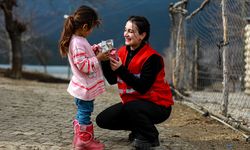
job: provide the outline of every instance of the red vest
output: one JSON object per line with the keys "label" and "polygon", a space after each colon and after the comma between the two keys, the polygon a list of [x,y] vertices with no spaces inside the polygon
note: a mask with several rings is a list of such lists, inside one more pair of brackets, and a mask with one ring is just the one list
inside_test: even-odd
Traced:
{"label": "red vest", "polygon": [[[118,77],[118,87],[120,95],[121,98],[123,103],[125,103],[134,100],[140,99],[144,99],[166,107],[173,105],[173,101],[171,91],[169,86],[167,82],[166,83],[164,79],[165,77],[164,67],[163,66],[161,70],[158,74],[155,81],[150,89],[145,94],[141,94],[133,89],[133,88],[129,86]],[[133,57],[128,66],[128,70],[133,74],[136,76],[140,76],[141,70],[141,69],[148,58],[154,54],[156,54],[160,56],[157,52],[150,47],[149,44],[145,44],[134,57]],[[127,57],[128,51],[126,50],[126,46],[124,46],[119,49],[118,54],[121,59],[124,66],[125,66],[125,62]]]}

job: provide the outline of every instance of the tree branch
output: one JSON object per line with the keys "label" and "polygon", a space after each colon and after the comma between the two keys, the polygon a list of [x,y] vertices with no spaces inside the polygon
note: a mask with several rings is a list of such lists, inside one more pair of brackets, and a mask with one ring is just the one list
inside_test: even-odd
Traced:
{"label": "tree branch", "polygon": [[188,0],[183,0],[175,3],[171,3],[169,6],[169,12],[172,14],[177,13],[181,13],[185,15],[186,13],[187,15],[187,10],[185,9],[187,4]]}
{"label": "tree branch", "polygon": [[211,1],[209,0],[204,0],[200,7],[193,11],[190,15],[185,18],[187,20],[191,19],[191,18],[204,8],[206,5],[207,4]]}

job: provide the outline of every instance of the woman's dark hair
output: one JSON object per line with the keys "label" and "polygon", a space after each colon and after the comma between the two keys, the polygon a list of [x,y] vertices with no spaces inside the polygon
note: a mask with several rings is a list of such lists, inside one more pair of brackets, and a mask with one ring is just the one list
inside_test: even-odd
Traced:
{"label": "woman's dark hair", "polygon": [[88,29],[92,29],[91,28],[99,25],[100,23],[98,16],[95,10],[87,6],[83,6],[85,5],[81,6],[74,12],[74,14],[69,16],[65,21],[62,33],[59,41],[59,45],[60,53],[62,56],[66,56],[68,52],[69,44],[72,36],[77,29],[80,28],[85,24],[87,24]]}
{"label": "woman's dark hair", "polygon": [[130,21],[136,25],[138,29],[139,34],[143,34],[141,33],[146,32],[146,35],[144,39],[143,40],[144,42],[148,42],[150,35],[150,24],[149,22],[145,17],[141,16],[130,16],[127,21]]}

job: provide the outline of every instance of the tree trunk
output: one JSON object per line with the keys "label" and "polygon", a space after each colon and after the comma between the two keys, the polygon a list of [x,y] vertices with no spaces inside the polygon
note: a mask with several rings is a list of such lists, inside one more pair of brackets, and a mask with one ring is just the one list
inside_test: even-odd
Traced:
{"label": "tree trunk", "polygon": [[0,7],[3,11],[4,12],[5,26],[10,38],[11,42],[12,60],[12,66],[11,71],[9,76],[16,79],[20,79],[22,74],[22,46],[21,37],[22,33],[26,31],[26,25],[13,18],[13,7],[18,5],[16,0],[3,0],[1,1],[0,2]]}
{"label": "tree trunk", "polygon": [[[177,31],[175,48],[176,52],[175,65],[174,72],[174,76],[173,83],[175,87],[176,88],[180,90],[182,89],[186,89],[187,87],[184,80],[184,76],[186,76],[185,71],[185,62],[186,58],[185,45],[185,41],[184,28],[185,18],[183,13],[179,12],[178,15],[178,27]],[[187,6],[187,2],[179,6],[182,10],[186,10]]]}
{"label": "tree trunk", "polygon": [[181,14],[180,17],[178,28],[176,43],[176,61],[175,65],[174,74],[175,79],[173,83],[174,83],[174,86],[178,89],[182,89],[184,85],[183,83],[184,69],[185,60],[185,56],[183,48],[184,36],[182,35],[184,31],[183,30],[183,26],[184,18]]}
{"label": "tree trunk", "polygon": [[21,38],[21,33],[9,33],[11,34],[10,36],[12,48],[12,64],[11,68],[10,77],[17,79],[20,79],[22,76],[22,51],[21,47],[22,49]]}

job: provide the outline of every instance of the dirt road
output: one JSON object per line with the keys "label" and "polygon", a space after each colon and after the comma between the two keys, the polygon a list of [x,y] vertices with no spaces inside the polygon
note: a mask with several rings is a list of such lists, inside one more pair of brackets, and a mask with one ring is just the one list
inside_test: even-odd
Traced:
{"label": "dirt road", "polygon": [[[75,109],[72,97],[66,91],[67,84],[59,84],[47,83],[25,80],[18,81],[0,77],[0,150],[71,150],[72,128],[71,122],[75,112]],[[225,150],[250,150],[250,143],[246,143],[242,135],[211,119],[203,117],[198,113],[191,109],[183,105],[176,103],[174,106],[171,118],[165,122],[157,126],[160,132],[161,146],[156,149],[165,150]],[[96,126],[95,134],[98,139],[105,143],[107,150],[130,150],[131,146],[127,139],[129,133],[124,131],[112,131],[101,129]],[[101,111],[112,104],[120,101],[116,88],[108,86],[106,93],[96,99],[93,119]]]}

